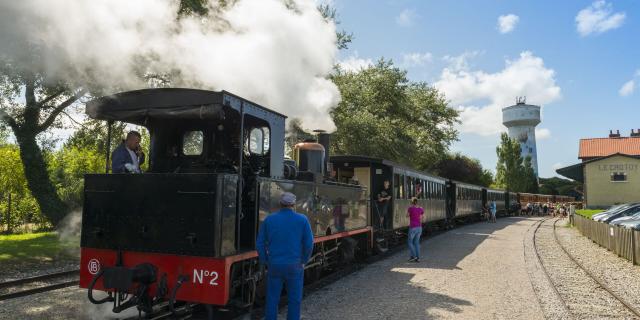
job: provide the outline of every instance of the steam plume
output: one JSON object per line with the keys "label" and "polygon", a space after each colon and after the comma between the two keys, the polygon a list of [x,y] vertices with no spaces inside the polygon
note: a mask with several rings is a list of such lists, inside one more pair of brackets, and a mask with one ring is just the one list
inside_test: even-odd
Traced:
{"label": "steam plume", "polygon": [[208,4],[211,14],[207,17],[177,17],[178,2],[161,0],[55,0],[0,1],[0,57],[21,68],[43,71],[53,80],[73,81],[82,85],[90,81],[107,90],[144,88],[148,85],[138,77],[142,74],[172,74],[172,85],[230,91],[288,115],[302,118],[306,126],[333,128],[326,110],[339,101],[339,93],[335,85],[325,78],[332,70],[336,53],[335,25],[325,20],[318,11],[313,0],[239,0],[223,8],[214,0]]}

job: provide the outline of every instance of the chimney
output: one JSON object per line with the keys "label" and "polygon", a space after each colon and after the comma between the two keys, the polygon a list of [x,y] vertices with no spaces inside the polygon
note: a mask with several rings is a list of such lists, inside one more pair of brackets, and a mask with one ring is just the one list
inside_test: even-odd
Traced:
{"label": "chimney", "polygon": [[609,137],[610,138],[619,138],[620,136],[619,130],[618,129],[616,133],[613,133],[613,130],[610,130]]}
{"label": "chimney", "polygon": [[630,137],[640,137],[640,130],[639,128],[636,132],[634,129],[631,129],[631,133]]}
{"label": "chimney", "polygon": [[317,134],[317,143],[321,144],[325,149],[325,155],[324,162],[323,167],[324,165],[325,174],[329,175],[330,174],[329,167],[328,162],[329,164],[330,152],[330,140],[331,134],[327,133],[326,131],[318,129],[313,131]]}

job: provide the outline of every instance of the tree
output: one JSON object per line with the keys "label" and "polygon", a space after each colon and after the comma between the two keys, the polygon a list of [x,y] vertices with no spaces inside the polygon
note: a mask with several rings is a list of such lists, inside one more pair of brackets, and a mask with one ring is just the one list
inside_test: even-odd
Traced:
{"label": "tree", "polygon": [[[20,152],[20,158],[30,192],[36,200],[40,210],[55,226],[67,215],[68,208],[57,193],[54,185],[49,176],[44,153],[37,139],[49,129],[62,126],[61,117],[67,115],[67,109],[77,103],[90,92],[101,92],[96,84],[101,75],[89,70],[78,71],[73,67],[73,61],[63,61],[55,68],[47,64],[47,57],[56,56],[55,47],[29,39],[13,37],[3,42],[3,51],[0,55],[0,122],[9,127],[15,138]],[[207,10],[204,0],[182,0],[179,9],[181,14],[206,14]],[[61,69],[66,71],[63,77],[53,70]]]}
{"label": "tree", "polygon": [[[339,25],[341,23],[338,19],[336,9],[332,7],[328,4],[322,4],[318,6],[318,9],[326,21],[332,21],[335,25]],[[348,49],[348,44],[352,42],[353,38],[353,34],[342,30],[340,31],[336,31],[337,40],[336,44],[339,50]]]}
{"label": "tree", "polygon": [[530,157],[522,158],[520,145],[517,140],[509,138],[506,133],[502,133],[501,138],[501,143],[496,149],[498,160],[496,169],[495,186],[499,188],[503,188],[513,192],[527,192],[538,193],[538,185],[537,178],[533,169]]}
{"label": "tree", "polygon": [[454,154],[447,154],[446,158],[439,160],[432,169],[439,176],[463,182],[489,187],[493,182],[493,175],[489,170],[483,169],[479,161],[479,160],[468,157],[459,153]]}
{"label": "tree", "polygon": [[540,178],[540,193],[546,194],[559,195],[574,195],[577,193],[582,193],[582,183],[575,181],[564,179],[557,177],[553,177],[549,178]]}
{"label": "tree", "polygon": [[333,151],[337,154],[360,154],[392,160],[421,169],[429,168],[446,154],[449,146],[457,137],[457,131],[452,127],[458,120],[458,112],[448,107],[446,99],[439,91],[423,82],[410,82],[406,76],[406,72],[394,66],[392,61],[381,59],[374,65],[356,72],[342,70],[338,67],[332,79],[339,89],[342,97],[341,102],[329,112],[336,126],[332,139]]}

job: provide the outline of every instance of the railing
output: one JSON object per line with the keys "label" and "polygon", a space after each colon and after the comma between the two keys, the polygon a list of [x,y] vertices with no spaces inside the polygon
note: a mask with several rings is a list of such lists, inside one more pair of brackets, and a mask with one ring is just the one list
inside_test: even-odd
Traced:
{"label": "railing", "polygon": [[573,224],[583,235],[599,245],[630,261],[635,265],[640,264],[640,231],[607,224],[595,221],[576,214],[573,217]]}

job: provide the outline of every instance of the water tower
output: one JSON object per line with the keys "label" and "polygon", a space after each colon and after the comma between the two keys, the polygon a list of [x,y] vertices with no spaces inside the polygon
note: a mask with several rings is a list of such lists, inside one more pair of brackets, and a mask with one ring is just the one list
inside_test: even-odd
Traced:
{"label": "water tower", "polygon": [[532,160],[532,166],[537,177],[538,175],[537,152],[535,134],[535,127],[541,122],[540,115],[540,106],[526,104],[526,97],[517,97],[515,105],[503,108],[503,123],[508,129],[508,134],[512,139],[516,139],[520,144],[522,157],[530,156]]}

